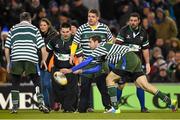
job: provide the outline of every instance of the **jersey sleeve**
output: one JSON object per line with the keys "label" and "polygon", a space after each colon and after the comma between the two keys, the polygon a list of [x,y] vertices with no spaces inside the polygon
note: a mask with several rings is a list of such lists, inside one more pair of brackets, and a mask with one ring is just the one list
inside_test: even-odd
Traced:
{"label": "jersey sleeve", "polygon": [[9,48],[10,50],[11,46],[11,35],[12,37],[11,29],[8,34],[7,38],[5,42],[5,48]]}
{"label": "jersey sleeve", "polygon": [[36,40],[37,48],[39,49],[45,46],[44,40],[41,35],[38,29],[37,28],[36,36]]}
{"label": "jersey sleeve", "polygon": [[71,50],[71,55],[74,55],[76,52],[78,45],[77,43],[73,42],[72,41]]}
{"label": "jersey sleeve", "polygon": [[53,40],[52,40],[50,41],[49,41],[46,47],[47,51],[52,51],[53,49]]}
{"label": "jersey sleeve", "polygon": [[82,48],[78,48],[76,51],[75,56],[79,57],[83,57],[84,55],[83,56],[83,52]]}
{"label": "jersey sleeve", "polygon": [[107,42],[112,41],[113,40],[113,36],[108,26],[106,26],[107,34]]}
{"label": "jersey sleeve", "polygon": [[149,42],[146,31],[144,34],[144,36],[142,45],[142,49],[149,49],[150,45],[149,47]]}
{"label": "jersey sleeve", "polygon": [[91,55],[92,57],[97,58],[104,56],[106,56],[108,52],[105,47],[100,46],[98,47],[94,50],[93,51]]}
{"label": "jersey sleeve", "polygon": [[81,40],[82,31],[81,33],[82,28],[80,27],[79,27],[74,37],[73,42],[74,43],[79,44]]}
{"label": "jersey sleeve", "polygon": [[79,64],[71,68],[72,72],[73,72],[82,68],[86,66],[90,63],[91,63],[91,60],[92,62],[94,58],[91,56],[89,57],[83,61]]}
{"label": "jersey sleeve", "polygon": [[119,45],[123,44],[124,40],[125,40],[125,36],[123,30],[124,29],[121,29],[116,38],[115,44],[116,43],[117,44],[121,44]]}
{"label": "jersey sleeve", "polygon": [[101,66],[99,65],[96,66],[88,69],[83,70],[83,73],[81,74],[90,74],[98,72],[101,70]]}

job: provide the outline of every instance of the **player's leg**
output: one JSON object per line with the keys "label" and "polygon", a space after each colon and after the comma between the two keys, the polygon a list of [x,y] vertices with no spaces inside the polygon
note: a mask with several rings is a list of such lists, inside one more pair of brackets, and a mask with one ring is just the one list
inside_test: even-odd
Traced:
{"label": "player's leg", "polygon": [[[117,91],[117,101],[120,102],[120,99],[122,95],[122,91],[125,85],[125,82],[122,80],[118,80],[120,81],[117,81],[118,86]],[[108,63],[109,69],[111,72],[114,68],[115,70],[115,64],[111,63]]]}
{"label": "player's leg", "polygon": [[87,112],[94,112],[93,105],[93,90],[91,85],[90,90],[88,101],[88,105]]}
{"label": "player's leg", "polygon": [[[148,113],[150,112],[148,110],[145,106],[145,93],[143,89],[139,87],[136,86],[136,94],[140,104],[141,108],[141,112]],[[142,68],[145,73],[145,69],[143,64]]]}
{"label": "player's leg", "polygon": [[60,92],[59,88],[60,88],[58,83],[55,81],[54,77],[53,77],[55,72],[60,70],[58,69],[60,68],[54,67],[53,66],[51,74],[52,84],[52,98],[51,98],[53,105],[53,109],[54,111],[58,111],[61,107],[59,96]]}
{"label": "player's leg", "polygon": [[103,73],[105,74],[102,74],[99,76],[95,78],[98,90],[100,91],[101,96],[103,105],[105,108],[105,110],[107,110],[111,109],[111,105],[110,96],[109,96],[107,88],[105,79],[106,79],[107,74]]}
{"label": "player's leg", "polygon": [[23,68],[24,63],[22,62],[12,62],[11,64],[11,68],[10,75],[12,83],[12,87],[11,91],[12,99],[13,106],[11,112],[12,113],[17,113],[17,110],[19,106],[19,86],[21,78],[21,75],[23,72],[24,71]]}
{"label": "player's leg", "polygon": [[40,74],[39,65],[29,62],[25,62],[25,74],[29,76],[30,80],[32,80],[35,87],[35,91],[37,96],[37,101],[40,112],[41,111],[45,113],[49,113],[49,109],[44,105],[44,101],[43,94],[41,93],[40,78]]}
{"label": "player's leg", "polygon": [[66,76],[68,80],[68,83],[65,87],[64,85],[65,89],[64,93],[63,104],[64,112],[74,112],[76,111],[76,107],[75,109],[74,104],[76,103],[77,99],[78,89],[77,82],[77,78],[74,74],[70,73],[71,74],[66,74]]}
{"label": "player's leg", "polygon": [[136,87],[136,94],[140,104],[141,108],[141,112],[146,112],[144,113],[148,112],[148,110],[145,106],[145,93],[143,89],[139,87]]}
{"label": "player's leg", "polygon": [[163,93],[154,86],[147,81],[147,77],[144,75],[140,75],[142,76],[137,77],[136,81],[135,81],[137,85],[138,85],[143,89],[148,92],[156,96],[166,103],[168,106],[170,108],[174,111],[177,109],[175,105],[173,105],[171,100],[167,95]]}
{"label": "player's leg", "polygon": [[89,78],[85,76],[81,76],[81,84],[80,88],[81,90],[80,95],[80,99],[79,103],[78,110],[80,113],[85,113],[86,112],[89,105],[88,102],[90,94],[90,91],[92,79]]}
{"label": "player's leg", "polygon": [[115,82],[116,80],[120,80],[120,76],[111,71],[107,76],[106,79],[106,84],[108,88],[108,93],[109,93],[112,106],[116,109],[118,109],[117,94],[117,87],[115,86]]}
{"label": "player's leg", "polygon": [[[137,72],[136,71],[144,73],[142,71],[142,67],[141,62],[139,58],[135,53],[131,52],[130,52],[125,55],[126,57],[126,67],[125,69],[131,73]],[[144,90],[139,87],[137,87],[137,96],[141,106],[141,111],[144,112],[148,112],[146,108],[145,107],[145,103]],[[131,76],[131,79],[134,80],[136,79]]]}
{"label": "player's leg", "polygon": [[12,102],[13,105],[11,113],[17,113],[17,109],[19,108],[19,101],[20,103],[19,98],[19,87],[21,76],[19,75],[11,74],[12,82],[12,88],[11,92]]}
{"label": "player's leg", "polygon": [[120,103],[123,90],[123,89],[125,86],[125,82],[122,78],[122,80],[120,80],[117,82],[118,86],[117,93],[117,101]]}
{"label": "player's leg", "polygon": [[51,83],[51,73],[50,73],[47,71],[41,70],[41,76],[40,74],[41,79],[42,93],[43,93],[45,105],[49,108],[53,107],[52,106],[52,102],[51,99],[52,95],[52,91],[51,88],[52,90]]}

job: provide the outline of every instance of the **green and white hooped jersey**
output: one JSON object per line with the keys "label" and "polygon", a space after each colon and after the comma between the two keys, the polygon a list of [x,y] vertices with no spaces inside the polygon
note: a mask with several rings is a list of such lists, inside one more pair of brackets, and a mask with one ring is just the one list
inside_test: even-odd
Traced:
{"label": "green and white hooped jersey", "polygon": [[43,39],[37,27],[33,26],[33,25],[26,21],[22,21],[22,22],[13,26],[9,32],[5,45],[5,47],[11,49],[11,53],[10,58],[11,56],[11,61],[27,61],[35,63],[38,63],[38,60],[37,49],[39,49],[46,45],[45,44]]}
{"label": "green and white hooped jersey", "polygon": [[[77,32],[74,37],[73,42],[77,43],[78,45],[79,43],[82,49],[85,60],[90,54],[91,56],[92,51],[89,46],[89,38],[94,35],[99,35],[101,37],[102,41],[103,42],[105,43],[111,40],[112,40],[112,35],[107,25],[106,25],[102,23],[98,23],[98,25],[96,29],[94,30],[93,31],[88,23],[82,25],[78,28]],[[94,60],[93,62],[95,62]]]}
{"label": "green and white hooped jersey", "polygon": [[113,44],[105,43],[107,44],[101,45],[95,49],[93,51],[91,55],[92,57],[97,58],[104,56],[105,58],[108,62],[108,63],[112,63],[116,64],[122,57],[123,55],[130,51],[131,51],[128,46]]}

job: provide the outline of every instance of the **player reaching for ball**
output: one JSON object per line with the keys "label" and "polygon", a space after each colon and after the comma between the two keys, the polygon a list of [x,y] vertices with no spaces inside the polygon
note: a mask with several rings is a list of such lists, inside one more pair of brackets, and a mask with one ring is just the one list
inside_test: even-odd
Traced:
{"label": "player reaching for ball", "polygon": [[129,76],[133,77],[135,81],[133,82],[146,91],[156,96],[165,102],[172,111],[176,111],[177,109],[177,101],[175,100],[171,101],[171,99],[155,87],[148,82],[146,77],[142,70],[141,64],[141,60],[139,58],[133,51],[130,47],[122,45],[112,44],[104,43],[106,44],[100,44],[102,39],[98,36],[93,36],[91,37],[90,38],[89,45],[92,50],[93,48],[92,54],[86,59],[82,62],[76,66],[75,66],[70,69],[61,69],[61,72],[65,73],[69,73],[76,72],[80,69],[88,65],[91,61],[100,57],[104,57],[106,62],[107,61],[110,63],[115,63],[115,69],[114,69],[108,74],[106,78],[106,82],[111,101],[113,108],[107,111],[107,112],[112,113],[117,112],[118,108],[117,95],[116,96],[117,90],[115,83],[118,79],[119,80],[121,81],[121,77],[122,78]]}
{"label": "player reaching for ball", "polygon": [[[54,95],[54,103],[61,103],[64,110],[64,112],[74,112],[76,108],[75,109],[78,93],[77,79],[75,75],[71,73],[65,75],[67,79],[67,84],[62,82],[57,82],[62,80],[61,77],[60,73],[56,71],[58,71],[62,68],[70,68],[73,66],[69,63],[70,53],[70,46],[72,43],[73,37],[71,34],[71,25],[67,23],[63,23],[61,26],[60,32],[60,36],[58,36],[54,39],[50,41],[47,45],[47,50],[48,52],[53,51],[54,55],[54,66],[52,69],[52,75],[54,76],[52,80],[52,87]],[[57,110],[56,108],[55,110]]]}

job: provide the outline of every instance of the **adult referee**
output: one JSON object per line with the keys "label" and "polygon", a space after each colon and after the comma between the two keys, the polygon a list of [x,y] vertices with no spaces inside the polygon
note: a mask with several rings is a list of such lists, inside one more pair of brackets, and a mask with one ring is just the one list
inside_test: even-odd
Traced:
{"label": "adult referee", "polygon": [[30,13],[26,12],[24,12],[20,14],[20,23],[13,26],[9,32],[5,45],[5,53],[7,61],[7,71],[10,73],[12,81],[12,88],[11,92],[12,96],[12,101],[13,105],[11,113],[17,113],[17,110],[19,106],[19,87],[21,76],[23,73],[30,78],[33,82],[35,87],[35,91],[37,96],[37,101],[40,112],[41,111],[45,113],[49,113],[49,111],[44,105],[43,95],[40,92],[40,78],[38,73],[40,73],[38,66],[38,57],[37,53],[38,49],[40,49],[42,53],[42,58],[41,67],[43,64],[46,68],[45,59],[45,45],[38,28],[37,28],[31,24],[31,18]]}

